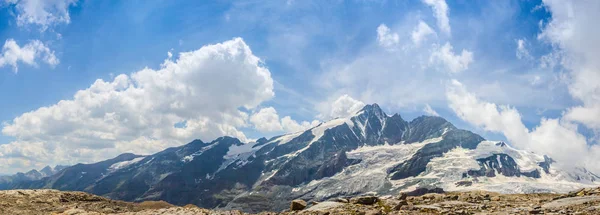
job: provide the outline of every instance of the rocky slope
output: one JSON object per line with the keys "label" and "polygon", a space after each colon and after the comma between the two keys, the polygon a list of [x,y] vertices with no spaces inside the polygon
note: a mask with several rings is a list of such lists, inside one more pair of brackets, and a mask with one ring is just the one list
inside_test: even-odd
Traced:
{"label": "rocky slope", "polygon": [[32,170],[25,173],[18,173],[13,175],[5,176],[0,176],[0,190],[9,189],[22,183],[24,183],[39,180],[45,177],[51,176],[68,167],[66,166],[59,166],[61,165],[53,167],[47,166],[40,170]]}
{"label": "rocky slope", "polygon": [[198,140],[151,155],[143,156],[124,154],[113,159],[93,164],[78,164],[38,180],[21,181],[4,187],[34,189],[45,188],[82,191],[118,200],[133,201],[163,200],[176,205],[192,204],[204,208],[232,210],[239,209],[248,212],[279,211],[289,207],[289,202],[295,199],[303,199],[309,201],[322,201],[333,198],[371,193],[381,196],[413,191],[419,188],[440,188],[447,191],[484,190],[505,193],[567,192],[584,187],[596,187],[599,177],[581,168],[565,169],[548,157],[512,148],[506,143],[485,140],[480,136],[469,131],[459,129],[441,117],[423,116],[406,122],[399,114],[388,115],[376,104],[366,106],[352,116],[328,121],[308,130],[267,139],[263,138],[251,143],[244,143],[233,137],[222,137],[210,142]]}
{"label": "rocky slope", "polygon": [[[600,189],[584,189],[566,194],[503,194],[481,191],[438,193],[425,193],[433,190],[404,193],[393,196],[380,196],[366,195],[349,198],[335,198],[320,202],[313,202],[307,203],[302,200],[293,200],[286,211],[278,212],[261,212],[262,215],[271,214],[319,214],[323,215],[348,214],[376,215],[395,214],[600,214]],[[82,192],[68,192],[53,190],[12,190],[10,191],[0,191],[0,214],[68,214],[72,215],[131,214],[149,215],[168,214],[194,215],[207,214],[239,215],[246,214],[240,211],[212,210],[204,209],[191,205],[181,207],[172,205],[165,202],[150,202],[132,203],[112,200]]]}

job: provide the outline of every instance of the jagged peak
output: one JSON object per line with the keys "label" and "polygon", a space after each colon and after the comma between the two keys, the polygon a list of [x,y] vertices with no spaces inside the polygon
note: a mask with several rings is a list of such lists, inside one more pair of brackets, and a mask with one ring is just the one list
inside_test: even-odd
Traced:
{"label": "jagged peak", "polygon": [[363,107],[359,112],[359,113],[362,112],[373,113],[381,115],[385,115],[385,113],[380,107],[377,103],[372,103],[374,104],[368,104]]}
{"label": "jagged peak", "polygon": [[396,113],[395,113],[391,116],[390,117],[390,118],[404,120],[400,114]]}
{"label": "jagged peak", "polygon": [[49,166],[45,166],[44,168],[39,171],[41,173],[45,175],[49,175],[53,173],[54,171],[54,169],[53,168]]}

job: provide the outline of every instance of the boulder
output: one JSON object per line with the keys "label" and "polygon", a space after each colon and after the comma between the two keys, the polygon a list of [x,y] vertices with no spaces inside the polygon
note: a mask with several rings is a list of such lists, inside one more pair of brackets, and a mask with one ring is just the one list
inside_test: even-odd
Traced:
{"label": "boulder", "polygon": [[302,210],[306,208],[307,204],[304,200],[298,199],[297,200],[293,200],[290,205],[290,209],[291,211],[295,211]]}
{"label": "boulder", "polygon": [[374,196],[362,196],[360,197],[356,197],[351,199],[351,203],[356,204],[368,205],[372,205],[376,203],[379,200],[378,197]]}
{"label": "boulder", "polygon": [[398,197],[398,200],[407,200],[405,199],[409,196],[405,193],[403,192],[401,192]]}

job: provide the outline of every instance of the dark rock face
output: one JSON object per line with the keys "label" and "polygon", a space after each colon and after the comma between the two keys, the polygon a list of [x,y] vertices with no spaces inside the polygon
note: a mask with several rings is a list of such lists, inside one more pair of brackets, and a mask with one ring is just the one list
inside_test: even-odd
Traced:
{"label": "dark rock face", "polygon": [[517,164],[512,157],[505,154],[495,154],[487,158],[477,159],[480,166],[480,170],[470,170],[466,173],[470,176],[477,177],[483,177],[481,176],[490,177],[495,177],[497,173],[505,176],[512,177],[518,177],[523,176],[535,178],[540,178],[540,174],[538,170],[536,170],[529,172],[521,172]]}
{"label": "dark rock face", "polygon": [[545,173],[549,173],[549,170],[550,166],[554,161],[550,158],[548,156],[544,155],[544,162],[540,162],[538,165],[543,168],[543,169]]}
{"label": "dark rock face", "polygon": [[415,142],[420,142],[427,139],[443,136],[441,135],[448,130],[456,129],[453,125],[444,119],[440,117],[432,116],[422,116],[412,120],[409,124],[409,130],[404,136],[403,140],[408,143]]}

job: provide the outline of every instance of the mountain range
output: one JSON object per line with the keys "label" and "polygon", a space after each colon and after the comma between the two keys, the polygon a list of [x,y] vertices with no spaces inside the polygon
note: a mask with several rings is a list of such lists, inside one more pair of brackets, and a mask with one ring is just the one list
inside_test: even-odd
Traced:
{"label": "mountain range", "polygon": [[221,137],[209,142],[195,140],[185,145],[166,149],[153,155],[122,154],[112,159],[92,164],[79,164],[67,167],[44,168],[44,170],[0,177],[0,189],[35,189],[46,188],[81,191],[116,199],[130,201],[163,200],[176,205],[193,204],[204,208],[237,209],[249,212],[284,210],[292,199],[298,199],[320,201],[332,198],[373,193],[380,195],[395,195],[399,192],[421,189],[442,189],[446,191],[485,190],[506,193],[564,192],[584,187],[598,186],[599,177],[583,168],[569,168],[547,156],[516,149],[501,141],[489,141],[470,131],[459,129],[443,118],[435,116],[422,116],[406,122],[399,114],[388,115],[376,104],[366,106],[351,116],[331,120],[304,131],[274,137],[270,139],[262,138],[254,142],[244,143],[234,137]]}

